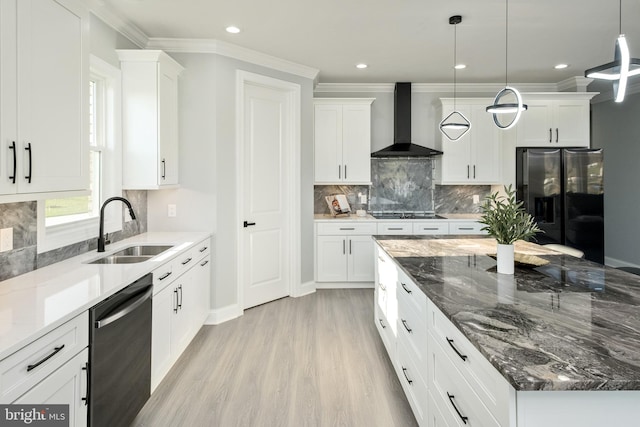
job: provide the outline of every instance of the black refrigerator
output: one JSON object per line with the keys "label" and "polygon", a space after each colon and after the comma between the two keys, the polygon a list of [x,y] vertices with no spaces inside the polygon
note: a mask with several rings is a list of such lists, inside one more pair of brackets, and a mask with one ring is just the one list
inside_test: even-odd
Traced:
{"label": "black refrigerator", "polygon": [[535,238],[539,244],[557,243],[576,248],[584,252],[586,259],[600,263],[604,263],[603,149],[566,148],[562,149],[530,148],[516,148],[516,176],[517,198],[524,202],[524,207],[534,218],[544,233],[538,233]]}

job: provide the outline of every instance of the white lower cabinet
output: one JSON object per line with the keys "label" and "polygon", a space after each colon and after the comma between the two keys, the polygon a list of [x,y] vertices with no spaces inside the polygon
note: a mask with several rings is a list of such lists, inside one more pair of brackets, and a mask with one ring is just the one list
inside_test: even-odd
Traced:
{"label": "white lower cabinet", "polygon": [[371,236],[376,233],[376,222],[335,222],[330,223],[318,223],[316,230],[316,270],[318,282],[373,282],[375,269],[374,260],[374,243]]}
{"label": "white lower cabinet", "polygon": [[[208,238],[183,255],[176,258],[170,267],[163,266],[154,271],[154,286],[152,328],[151,388],[152,393],[175,362],[193,339],[206,319],[209,307],[210,281],[210,242]],[[176,277],[177,272],[182,273]]]}
{"label": "white lower cabinet", "polygon": [[14,402],[14,404],[64,404],[69,405],[69,427],[79,427],[87,425],[87,381],[88,349],[86,348],[70,360],[53,373]]}
{"label": "white lower cabinet", "polygon": [[397,333],[397,321],[398,309],[396,295],[397,273],[395,265],[391,259],[377,244],[375,247],[376,254],[375,285],[374,297],[375,301],[374,320],[391,360],[395,360]]}

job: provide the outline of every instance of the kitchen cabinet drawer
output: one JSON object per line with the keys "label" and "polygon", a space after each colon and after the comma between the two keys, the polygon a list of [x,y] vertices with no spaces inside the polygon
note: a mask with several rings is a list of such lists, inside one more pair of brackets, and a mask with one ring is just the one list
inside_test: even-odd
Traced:
{"label": "kitchen cabinet drawer", "polygon": [[[471,387],[486,407],[490,409],[494,417],[506,426],[508,419],[508,405],[504,402],[509,402],[510,386],[502,376],[490,363],[457,328],[433,303],[429,301],[428,308],[428,329],[432,335],[432,339],[439,345],[450,360],[451,365],[457,369],[465,380]],[[434,345],[430,343],[430,347]]]}
{"label": "kitchen cabinet drawer", "polygon": [[449,234],[455,235],[466,234],[476,235],[477,234],[486,234],[486,232],[481,230],[485,225],[475,221],[470,221],[468,222],[450,222],[449,227]]}
{"label": "kitchen cabinet drawer", "polygon": [[[422,378],[418,367],[411,358],[409,352],[403,343],[399,340],[397,348],[397,364],[396,368],[399,379],[403,389],[413,411],[415,418],[420,426],[426,426],[427,417],[428,399],[427,385]],[[421,369],[427,369],[423,365]]]}
{"label": "kitchen cabinet drawer", "polygon": [[441,220],[436,221],[422,222],[417,222],[413,223],[413,235],[430,235],[449,234],[449,222]]}
{"label": "kitchen cabinet drawer", "polygon": [[[449,426],[486,427],[508,426],[508,418],[498,421],[484,404],[454,365],[452,361],[431,333],[429,333],[430,340],[429,345],[428,385],[434,404],[439,407],[444,418]],[[505,400],[500,403],[508,409],[509,400]]]}
{"label": "kitchen cabinet drawer", "polygon": [[354,222],[343,222],[329,223],[323,222],[317,223],[317,231],[318,235],[371,235],[376,234],[376,222]]}
{"label": "kitchen cabinet drawer", "polygon": [[392,333],[390,325],[387,320],[378,304],[376,304],[374,310],[374,321],[377,328],[382,341],[391,360],[394,360],[395,356],[395,340]]}
{"label": "kitchen cabinet drawer", "polygon": [[153,271],[153,277],[154,291],[153,289],[154,296],[161,291],[168,285],[176,278],[177,278],[177,274],[173,274],[172,268],[173,270],[172,262],[168,262]]}
{"label": "kitchen cabinet drawer", "polygon": [[382,222],[378,223],[377,230],[377,234],[382,235],[409,235],[413,234],[413,224],[407,220],[406,222]]}
{"label": "kitchen cabinet drawer", "polygon": [[61,366],[88,345],[89,324],[88,313],[85,312],[62,325],[7,357],[0,362],[0,403],[11,403]]}
{"label": "kitchen cabinet drawer", "polygon": [[410,306],[415,311],[417,315],[426,320],[427,312],[427,300],[426,296],[414,282],[408,277],[404,271],[398,269],[398,283],[397,294],[398,300],[402,299],[405,306]]}
{"label": "kitchen cabinet drawer", "polygon": [[408,351],[412,361],[419,367],[423,367],[419,374],[426,384],[427,374],[426,370],[428,354],[427,350],[427,320],[425,314],[419,315],[412,306],[408,305],[406,299],[399,296],[398,301],[398,324],[397,328],[398,344],[402,343]]}

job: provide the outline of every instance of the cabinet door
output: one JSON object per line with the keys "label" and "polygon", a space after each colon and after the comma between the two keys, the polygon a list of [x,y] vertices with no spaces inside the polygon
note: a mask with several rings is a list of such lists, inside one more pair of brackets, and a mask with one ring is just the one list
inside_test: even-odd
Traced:
{"label": "cabinet door", "polygon": [[472,182],[489,184],[501,182],[501,153],[499,128],[495,124],[491,114],[486,113],[485,106],[479,105],[474,105],[471,107],[472,127],[470,131],[471,135],[471,150],[472,166],[470,172],[470,177]]}
{"label": "cabinet door", "polygon": [[342,112],[342,167],[343,165],[342,177],[343,181],[351,183],[363,183],[367,184],[371,182],[371,142],[371,109],[370,105],[343,105]]}
{"label": "cabinet door", "polygon": [[370,282],[375,280],[375,270],[374,243],[371,236],[350,236],[348,239],[348,267],[347,280],[355,282]]}
{"label": "cabinet door", "polygon": [[35,192],[81,190],[88,189],[88,69],[88,15],[83,5],[73,0],[19,0],[18,5],[18,52],[17,56],[18,72],[18,149],[23,165],[18,186],[20,192]]}
{"label": "cabinet door", "polygon": [[[0,2],[0,194],[12,194],[17,192],[17,182],[19,181],[16,169],[18,165],[14,166],[14,160],[18,161],[17,144],[17,131],[16,126],[17,122],[16,107],[17,103],[16,72],[16,57],[17,53],[16,46],[16,0]],[[15,176],[15,183],[9,178]]]}
{"label": "cabinet door", "polygon": [[173,285],[170,285],[154,296],[153,295],[152,325],[151,383],[152,393],[170,368],[172,363],[171,342],[171,326],[172,320],[176,306],[176,298]]}
{"label": "cabinet door", "polygon": [[553,130],[553,140],[558,146],[588,147],[590,143],[589,128],[589,101],[567,100],[562,101],[555,101],[554,108],[555,127]]}
{"label": "cabinet door", "polygon": [[323,182],[334,183],[342,180],[343,175],[342,164],[342,105],[316,105],[314,111],[314,126],[315,182]]}
{"label": "cabinet door", "polygon": [[175,280],[171,287],[174,293],[175,303],[177,307],[177,313],[175,310],[171,322],[171,354],[176,358],[185,350],[190,340],[191,318],[191,312],[193,308],[193,304],[190,284],[191,279],[191,275],[185,272],[182,276]]}
{"label": "cabinet door", "polygon": [[317,261],[317,280],[320,282],[341,282],[347,280],[347,259],[346,252],[347,238],[344,236],[317,236],[317,249],[316,253]]}
{"label": "cabinet door", "polygon": [[87,398],[87,381],[88,349],[85,349],[15,401],[14,404],[64,404],[69,405],[69,427],[79,427],[87,425],[87,407],[83,398]]}
{"label": "cabinet door", "polygon": [[[472,121],[471,129],[459,139],[455,141],[451,141],[443,136],[442,139],[442,148],[443,150],[441,179],[443,183],[463,183],[471,181],[472,166],[470,157],[471,143],[471,135],[475,130],[475,124],[470,115],[470,106],[458,105],[456,109],[462,113]],[[453,105],[444,107],[444,115],[449,115],[453,110]]]}
{"label": "cabinet door", "polygon": [[517,127],[517,146],[534,147],[549,146],[554,140],[553,122],[552,120],[553,112],[552,101],[532,101],[527,102],[528,110],[523,112]]}
{"label": "cabinet door", "polygon": [[159,93],[159,102],[158,106],[159,112],[159,150],[160,152],[158,170],[158,185],[173,185],[178,184],[178,113],[177,109],[178,99],[178,76],[174,73],[167,73],[165,68],[160,66],[158,71]]}

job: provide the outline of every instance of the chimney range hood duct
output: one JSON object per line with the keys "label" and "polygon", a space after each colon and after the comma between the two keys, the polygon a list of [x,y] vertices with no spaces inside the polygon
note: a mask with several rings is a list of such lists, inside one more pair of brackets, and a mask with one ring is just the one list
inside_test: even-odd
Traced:
{"label": "chimney range hood duct", "polygon": [[396,83],[394,93],[394,143],[391,145],[373,153],[371,156],[375,158],[404,157],[421,158],[442,155],[441,151],[436,150],[418,145],[411,142],[411,83]]}

